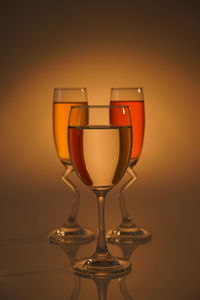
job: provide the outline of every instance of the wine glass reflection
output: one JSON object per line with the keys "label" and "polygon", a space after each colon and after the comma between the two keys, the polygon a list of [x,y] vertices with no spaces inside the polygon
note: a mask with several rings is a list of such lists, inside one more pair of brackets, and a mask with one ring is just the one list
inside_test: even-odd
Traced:
{"label": "wine glass reflection", "polygon": [[[133,296],[130,295],[130,291],[128,289],[126,281],[133,271],[127,275],[119,276],[117,280],[115,276],[111,277],[104,277],[106,278],[97,277],[92,279],[88,279],[94,281],[97,291],[97,293],[98,299],[102,300],[106,300],[108,292],[109,286],[112,280],[116,280],[119,283],[119,290],[121,294],[122,299],[129,300],[134,300]],[[124,241],[123,243],[116,241],[116,242],[112,244],[118,247],[119,247],[122,253],[123,258],[128,260],[132,260],[131,259],[134,253],[137,248],[150,242],[150,240],[147,240],[142,243],[141,242],[135,243],[134,244],[128,241]],[[79,277],[83,280],[89,280],[84,277],[80,275],[76,274],[75,277]],[[77,298],[73,298],[74,300]]]}

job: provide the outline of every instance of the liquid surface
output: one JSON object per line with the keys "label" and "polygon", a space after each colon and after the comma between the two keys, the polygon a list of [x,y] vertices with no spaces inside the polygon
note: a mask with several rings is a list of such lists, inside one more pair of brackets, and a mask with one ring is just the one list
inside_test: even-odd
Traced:
{"label": "liquid surface", "polygon": [[[130,110],[132,121],[132,129],[133,127],[132,134],[132,145],[131,160],[133,165],[136,164],[139,157],[141,153],[142,149],[143,142],[144,136],[145,119],[144,112],[144,101],[111,101],[111,105],[128,105]],[[116,114],[111,114],[111,118],[112,122],[113,123],[117,122],[117,119],[121,117]],[[122,122],[124,121],[122,120],[118,120]]]}
{"label": "liquid surface", "polygon": [[60,102],[58,103],[53,103],[53,127],[54,139],[57,152],[59,157],[63,163],[70,160],[69,154],[68,143],[68,120],[71,107],[72,106],[87,105],[87,102]]}
{"label": "liquid surface", "polygon": [[130,158],[131,140],[131,127],[126,126],[122,127],[116,126],[84,126],[82,127],[69,127],[70,150],[71,152],[72,162],[78,174],[86,185],[92,186],[94,188],[102,188],[109,187],[117,183],[125,173]]}

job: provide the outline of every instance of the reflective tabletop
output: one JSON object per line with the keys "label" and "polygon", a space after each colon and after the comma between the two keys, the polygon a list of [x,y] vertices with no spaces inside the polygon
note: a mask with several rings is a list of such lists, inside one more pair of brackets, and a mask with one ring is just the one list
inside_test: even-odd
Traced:
{"label": "reflective tabletop", "polygon": [[[81,245],[68,245],[60,246],[49,243],[47,234],[45,234],[32,237],[26,237],[18,239],[1,240],[0,244],[1,250],[1,266],[0,283],[1,299],[69,299],[99,299],[141,299],[145,299],[147,288],[144,289],[151,276],[145,269],[150,267],[148,261],[148,255],[152,250],[151,242],[141,245],[126,245],[122,246],[112,245],[108,246],[113,255],[130,258],[132,265],[132,272],[126,276],[121,278],[88,279],[79,277],[73,273],[72,267],[73,261],[94,251],[95,247],[96,241]],[[144,278],[143,273],[148,274]]]}
{"label": "reflective tabletop", "polygon": [[[73,272],[72,267],[73,261],[92,253],[95,249],[96,241],[80,245],[70,245],[60,246],[49,243],[47,234],[43,234],[36,236],[5,240],[0,241],[1,256],[0,273],[0,294],[2,300],[19,299],[39,299],[72,299],[146,299],[186,299],[189,294],[196,296],[189,299],[198,299],[198,290],[194,288],[197,278],[193,272],[191,277],[184,272],[185,262],[179,264],[182,259],[181,252],[179,257],[173,257],[170,248],[163,247],[163,254],[160,255],[161,246],[160,242],[156,239],[141,245],[134,245],[130,244],[121,246],[108,244],[109,249],[113,255],[129,258],[132,265],[132,271],[126,276],[122,278],[87,279],[76,276]],[[185,278],[188,278],[187,284],[184,283]],[[191,257],[192,262],[194,258]]]}

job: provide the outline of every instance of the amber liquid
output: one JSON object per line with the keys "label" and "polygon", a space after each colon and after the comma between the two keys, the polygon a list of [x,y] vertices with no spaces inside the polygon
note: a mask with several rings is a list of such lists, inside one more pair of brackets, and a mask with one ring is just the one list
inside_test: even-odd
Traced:
{"label": "amber liquid", "polygon": [[53,127],[54,139],[56,148],[58,155],[62,162],[62,163],[66,164],[70,162],[70,159],[68,145],[68,120],[71,106],[74,106],[87,105],[87,102],[60,102],[58,103],[53,103]]}
{"label": "amber liquid", "polygon": [[70,150],[73,164],[75,169],[85,184],[95,189],[107,189],[111,187],[121,179],[125,172],[130,159],[131,141],[131,126],[83,126],[81,127],[69,127],[69,132]]}
{"label": "amber liquid", "polygon": [[[111,105],[128,105],[131,114],[133,131],[132,132],[132,146],[131,159],[130,164],[134,166],[137,162],[142,150],[142,148],[144,136],[145,118],[144,113],[144,101],[111,101]],[[112,115],[111,113],[111,118],[112,124],[113,124],[117,123],[117,118],[121,117],[116,114],[114,114],[114,110]],[[122,120],[118,120],[119,121],[123,121]]]}

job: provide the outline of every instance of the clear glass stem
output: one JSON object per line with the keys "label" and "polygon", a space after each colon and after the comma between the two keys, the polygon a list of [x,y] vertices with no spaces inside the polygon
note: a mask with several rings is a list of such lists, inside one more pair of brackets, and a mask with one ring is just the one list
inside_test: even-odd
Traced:
{"label": "clear glass stem", "polygon": [[136,225],[133,222],[132,218],[129,215],[126,207],[125,200],[125,195],[128,188],[136,181],[137,177],[137,175],[131,166],[129,166],[127,170],[127,171],[131,178],[123,185],[118,195],[119,199],[120,208],[122,216],[122,222],[121,226],[126,226],[124,227]]}
{"label": "clear glass stem", "polygon": [[81,284],[80,279],[78,276],[74,276],[74,280],[75,284],[74,289],[71,296],[67,299],[70,300],[76,300],[78,298],[80,291],[80,282]]}
{"label": "clear glass stem", "polygon": [[107,192],[97,191],[95,191],[96,195],[97,195],[98,207],[98,236],[97,247],[94,256],[95,259],[105,260],[107,258],[111,257],[111,256],[107,248],[106,238],[105,231],[105,197]]}
{"label": "clear glass stem", "polygon": [[127,290],[126,283],[126,278],[124,277],[125,278],[121,278],[120,281],[120,286],[121,294],[122,294],[124,299],[127,300],[134,300],[134,298],[130,296]]}
{"label": "clear glass stem", "polygon": [[98,296],[98,300],[106,300],[107,298],[107,292],[108,286],[110,282],[111,279],[104,278],[102,279],[94,279],[95,284],[96,284]]}
{"label": "clear glass stem", "polygon": [[61,176],[62,181],[66,184],[68,188],[72,191],[73,195],[73,200],[72,207],[70,215],[69,215],[66,223],[64,224],[68,226],[71,224],[75,224],[76,222],[77,213],[78,213],[80,199],[80,195],[78,190],[71,180],[68,179],[68,176],[74,172],[72,165],[67,165],[66,164],[65,171]]}

